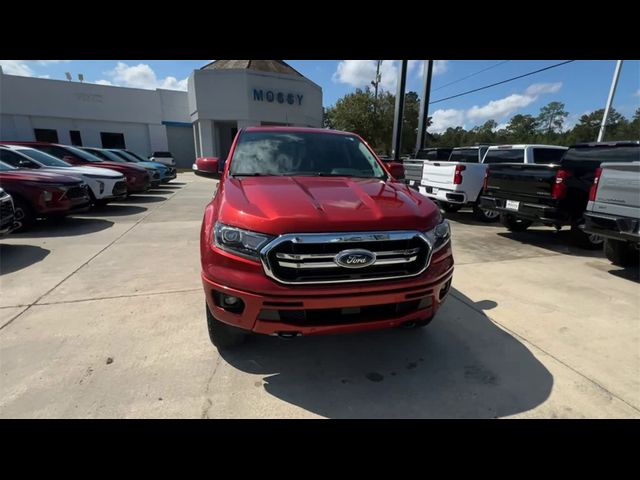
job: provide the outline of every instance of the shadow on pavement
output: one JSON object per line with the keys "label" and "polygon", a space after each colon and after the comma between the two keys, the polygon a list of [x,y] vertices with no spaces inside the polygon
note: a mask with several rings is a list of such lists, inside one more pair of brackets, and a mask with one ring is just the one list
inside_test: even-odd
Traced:
{"label": "shadow on pavement", "polygon": [[628,267],[626,268],[617,268],[607,271],[612,275],[628,280],[633,281],[640,284],[640,267]]}
{"label": "shadow on pavement", "polygon": [[148,195],[138,194],[133,194],[125,200],[128,203],[154,203],[161,202],[167,200],[167,197],[159,196]]}
{"label": "shadow on pavement", "polygon": [[44,259],[51,251],[37,246],[28,245],[0,244],[0,274],[6,274],[14,272],[30,266]]}
{"label": "shadow on pavement", "polygon": [[65,217],[61,219],[52,219],[40,220],[31,228],[25,232],[17,233],[12,233],[12,238],[32,238],[55,237],[61,237],[85,235],[101,231],[111,227],[115,223],[108,220],[92,218],[72,217]]}
{"label": "shadow on pavement", "polygon": [[494,227],[499,227],[505,229],[498,219],[494,222],[484,222],[480,221],[475,218],[472,210],[470,209],[466,210],[464,209],[457,212],[443,212],[444,217],[450,220],[463,224],[468,225],[472,225]]}
{"label": "shadow on pavement", "polygon": [[330,418],[492,418],[518,414],[537,407],[547,399],[552,389],[553,377],[522,343],[494,324],[478,307],[493,308],[496,302],[485,300],[476,304],[456,290],[452,290],[453,296],[447,300],[431,325],[423,329],[407,330],[395,329],[347,335],[303,337],[288,341],[273,337],[255,336],[238,350],[220,353],[229,364],[245,372],[264,375],[264,388],[271,395],[309,411]]}
{"label": "shadow on pavement", "polygon": [[602,249],[594,250],[588,250],[570,245],[570,233],[569,229],[558,231],[552,228],[545,228],[543,229],[530,229],[523,232],[514,232],[506,231],[497,233],[498,235],[523,243],[546,249],[558,253],[576,256],[596,258],[603,258],[604,256]]}
{"label": "shadow on pavement", "polygon": [[103,215],[108,216],[118,216],[133,215],[137,214],[142,213],[148,210],[146,207],[132,205],[118,204],[108,204],[108,205],[99,207],[95,207],[84,215],[90,217]]}
{"label": "shadow on pavement", "polygon": [[164,190],[169,191],[178,190],[182,188],[182,186],[180,185],[184,185],[186,184],[176,184],[170,183],[172,184],[162,184],[155,190]]}

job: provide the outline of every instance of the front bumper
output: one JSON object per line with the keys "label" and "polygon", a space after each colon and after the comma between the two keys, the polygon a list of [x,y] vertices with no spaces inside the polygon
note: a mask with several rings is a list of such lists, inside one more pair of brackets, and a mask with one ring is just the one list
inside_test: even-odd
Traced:
{"label": "front bumper", "polygon": [[177,177],[177,170],[174,168],[168,168],[165,174],[162,178],[162,183],[167,183]]}
{"label": "front bumper", "polygon": [[515,210],[506,208],[506,199],[487,196],[480,196],[480,207],[486,209],[512,215],[515,217],[545,224],[558,226],[565,225],[570,223],[570,217],[558,207],[549,205],[527,203],[519,200],[518,210]]}
{"label": "front bumper", "polygon": [[[423,274],[408,279],[368,282],[354,284],[288,286],[277,284],[266,277],[262,269],[253,273],[236,271],[228,276],[223,264],[205,270],[201,275],[207,304],[214,317],[225,323],[260,334],[275,334],[281,332],[295,332],[304,335],[342,333],[394,327],[407,322],[422,320],[433,315],[446,298],[450,288],[453,271],[453,260],[449,244],[437,258],[433,258],[431,264]],[[220,294],[238,297],[245,305],[241,313],[234,313],[221,307]],[[255,285],[255,291],[237,285]],[[234,282],[235,277],[243,283]],[[232,288],[229,283],[235,284]]]}
{"label": "front bumper", "polygon": [[640,243],[640,219],[596,213],[588,212],[585,215],[585,223],[583,229],[586,233],[598,235],[602,237],[636,243]]}
{"label": "front bumper", "polygon": [[150,178],[148,174],[142,175],[136,175],[135,180],[131,181],[131,177],[127,177],[127,193],[140,193],[145,192],[149,189],[151,185]]}

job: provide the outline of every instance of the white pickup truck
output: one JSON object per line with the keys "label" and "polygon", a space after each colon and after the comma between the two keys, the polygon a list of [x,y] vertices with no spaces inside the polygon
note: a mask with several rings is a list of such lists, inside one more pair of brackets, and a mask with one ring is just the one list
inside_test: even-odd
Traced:
{"label": "white pickup truck", "polygon": [[492,222],[500,220],[498,212],[479,208],[479,197],[483,187],[487,166],[493,163],[539,163],[548,164],[558,162],[568,148],[559,146],[545,145],[521,145],[480,146],[454,148],[448,162],[430,162],[424,165],[423,176],[419,191],[424,195],[438,202],[446,212],[454,212],[465,206],[472,206],[476,218],[485,222]]}
{"label": "white pickup truck", "polygon": [[640,251],[640,161],[626,163],[618,162],[602,163],[596,174],[585,213],[585,224],[584,229],[587,233],[599,235],[605,239],[604,251],[607,258],[614,264],[620,266],[639,266]]}

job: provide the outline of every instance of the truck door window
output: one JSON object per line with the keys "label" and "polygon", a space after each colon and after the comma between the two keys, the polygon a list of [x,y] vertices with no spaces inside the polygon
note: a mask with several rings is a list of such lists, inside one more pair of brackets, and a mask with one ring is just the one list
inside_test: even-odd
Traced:
{"label": "truck door window", "polygon": [[539,164],[550,164],[559,163],[563,156],[566,151],[562,149],[540,148],[533,148],[534,158],[534,163]]}
{"label": "truck door window", "polygon": [[509,163],[524,163],[524,149],[507,149],[503,150],[495,149],[489,149],[485,155],[483,163],[486,164]]}
{"label": "truck door window", "polygon": [[453,150],[449,158],[449,161],[454,162],[475,163],[479,163],[479,149],[473,148],[474,149],[469,149]]}

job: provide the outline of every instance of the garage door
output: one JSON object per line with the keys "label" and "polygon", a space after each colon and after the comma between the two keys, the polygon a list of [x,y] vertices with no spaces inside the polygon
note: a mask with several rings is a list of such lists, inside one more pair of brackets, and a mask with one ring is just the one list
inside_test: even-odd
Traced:
{"label": "garage door", "polygon": [[190,168],[195,160],[195,148],[194,143],[193,130],[191,125],[185,126],[176,126],[172,125],[166,127],[168,143],[168,149],[173,155],[175,159],[177,168]]}

